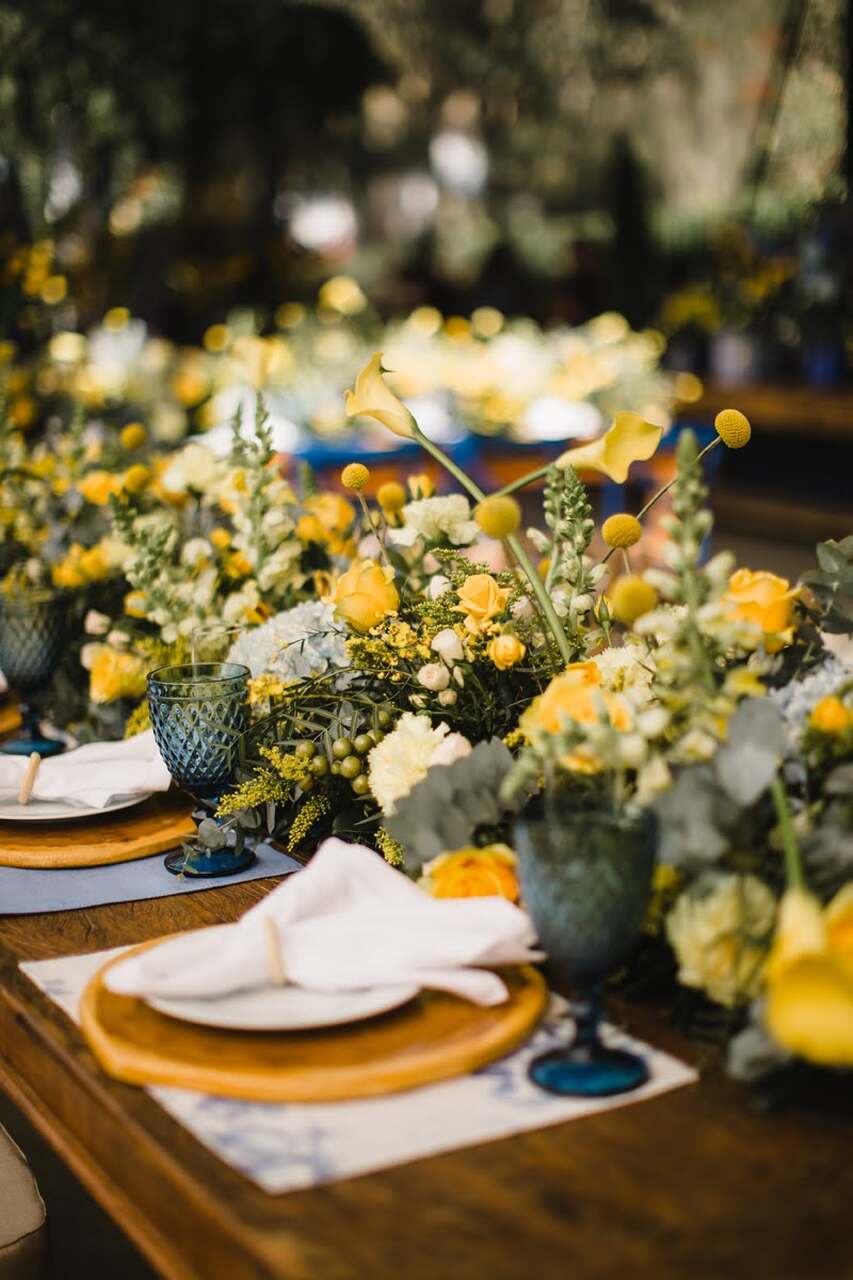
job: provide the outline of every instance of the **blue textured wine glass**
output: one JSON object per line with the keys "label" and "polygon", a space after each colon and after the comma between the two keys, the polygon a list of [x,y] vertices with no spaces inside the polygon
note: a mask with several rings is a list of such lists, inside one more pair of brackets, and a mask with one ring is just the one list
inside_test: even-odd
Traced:
{"label": "blue textured wine glass", "polygon": [[20,708],[24,727],[22,736],[4,744],[0,749],[7,754],[26,755],[37,752],[43,757],[55,755],[66,749],[60,740],[45,737],[40,728],[38,712],[30,700],[31,695],[48,685],[59,662],[68,633],[70,599],[67,593],[45,589],[6,595],[0,593],[0,666],[11,688],[22,696]]}
{"label": "blue textured wine glass", "polygon": [[523,899],[555,977],[571,984],[577,995],[572,1005],[576,1033],[571,1045],[538,1055],[529,1066],[530,1077],[545,1090],[560,1095],[599,1097],[630,1091],[648,1080],[648,1066],[638,1055],[603,1045],[598,1030],[603,1015],[602,992],[604,978],[625,960],[641,929],[650,895],[655,856],[655,826],[647,813],[575,812],[553,799],[546,802],[544,816],[519,819],[515,834]]}
{"label": "blue textured wine glass", "polygon": [[[201,804],[196,819],[209,818],[219,796],[232,780],[239,739],[248,727],[248,667],[232,663],[190,663],[157,669],[148,676],[148,700],[153,733],[161,755],[175,783]],[[219,848],[197,842],[167,856],[164,863],[170,872],[198,877],[224,876],[238,872],[254,862],[254,852],[246,847],[237,829],[230,834],[237,843],[226,842]]]}

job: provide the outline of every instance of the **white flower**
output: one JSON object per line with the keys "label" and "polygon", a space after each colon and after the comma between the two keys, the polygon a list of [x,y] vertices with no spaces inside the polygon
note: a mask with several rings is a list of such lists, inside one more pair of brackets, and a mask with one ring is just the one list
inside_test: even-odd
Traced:
{"label": "white flower", "polygon": [[655,739],[665,732],[670,722],[670,715],[665,709],[659,706],[651,706],[639,712],[635,722],[637,730],[647,739]]}
{"label": "white flower", "polygon": [[304,603],[278,614],[260,626],[247,631],[236,639],[229,652],[227,660],[248,666],[253,677],[268,673],[277,675],[287,682],[307,678],[347,666],[345,627],[336,617],[334,606],[316,601]]}
{"label": "white flower", "polygon": [[836,659],[848,670],[853,670],[853,636],[841,634],[832,634],[825,632],[821,632],[821,638],[825,646]]}
{"label": "white flower", "polygon": [[427,589],[427,595],[430,600],[435,600],[450,590],[452,585],[449,579],[445,575],[437,574],[430,579]]}
{"label": "white flower", "polygon": [[455,546],[469,545],[479,536],[479,527],[470,517],[470,507],[466,498],[459,493],[445,496],[428,498],[409,503],[402,510],[404,526],[390,531],[390,538],[400,546],[412,546],[420,538],[427,542],[447,541]]}
{"label": "white flower", "polygon": [[514,621],[519,622],[527,620],[533,617],[534,613],[533,606],[528,596],[522,596],[511,606],[511,615]]}
{"label": "white flower", "polygon": [[460,688],[464,688],[465,679],[464,672],[462,668],[458,666],[453,666],[452,675],[455,682]]}
{"label": "white flower", "polygon": [[446,708],[451,707],[457,702],[458,696],[455,690],[449,689],[443,689],[438,695],[438,701],[440,705]]}
{"label": "white flower", "polygon": [[207,539],[200,537],[188,539],[181,550],[180,562],[191,568],[195,568],[212,558],[213,549]]}
{"label": "white flower", "polygon": [[130,637],[127,632],[117,629],[113,629],[106,635],[106,644],[117,649],[122,649],[126,647],[130,644]]}
{"label": "white flower", "polygon": [[719,745],[716,739],[710,734],[697,728],[693,728],[682,737],[674,753],[679,761],[690,763],[705,761],[713,756]]}
{"label": "white flower", "polygon": [[604,687],[611,692],[627,694],[634,706],[641,706],[651,699],[651,683],[653,675],[652,661],[646,651],[636,644],[627,643],[619,647],[608,647],[591,659],[599,669]]}
{"label": "white flower", "polygon": [[667,919],[666,931],[679,963],[679,979],[684,985],[704,990],[712,1000],[729,1007],[757,995],[760,991],[765,958],[774,923],[777,903],[767,886],[753,875],[704,875],[689,891],[682,894]]}
{"label": "white flower", "polygon": [[397,800],[407,795],[433,764],[449,764],[471,751],[471,744],[459,734],[450,734],[449,726],[443,722],[433,727],[429,718],[405,712],[395,727],[368,755],[369,772],[368,776],[371,792],[386,815],[392,813]]}
{"label": "white flower", "polygon": [[645,758],[647,750],[647,745],[643,737],[637,733],[628,733],[617,736],[617,747],[620,762],[626,767],[635,769],[639,768]]}
{"label": "white flower", "polygon": [[86,614],[84,622],[84,630],[85,634],[95,636],[102,636],[109,630],[110,624],[110,620],[108,616],[94,609],[90,609]]}
{"label": "white flower", "polygon": [[426,664],[419,669],[416,677],[419,684],[430,691],[437,692],[446,689],[451,679],[446,664],[437,662]]}
{"label": "white flower", "polygon": [[636,797],[638,804],[644,807],[650,805],[659,795],[670,787],[672,782],[672,777],[668,766],[663,758],[658,756],[653,758],[638,771],[636,785]]}
{"label": "white flower", "polygon": [[219,475],[220,465],[213,453],[204,446],[197,443],[191,443],[175,455],[162,477],[162,487],[171,493],[182,493],[191,488],[199,492],[204,492],[213,485]]}
{"label": "white flower", "polygon": [[445,628],[435,635],[431,643],[431,649],[438,654],[448,664],[462,660],[464,656],[464,651],[461,639],[452,628]]}

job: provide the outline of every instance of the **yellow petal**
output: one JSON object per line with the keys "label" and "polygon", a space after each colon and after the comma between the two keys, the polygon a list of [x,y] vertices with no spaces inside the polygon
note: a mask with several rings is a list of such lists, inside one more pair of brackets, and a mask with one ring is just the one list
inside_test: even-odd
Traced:
{"label": "yellow petal", "polygon": [[829,948],[840,964],[849,969],[853,978],[853,881],[842,887],[827,907],[824,915]]}
{"label": "yellow petal", "polygon": [[612,425],[604,435],[586,445],[576,447],[565,452],[557,460],[557,466],[593,470],[603,473],[616,483],[624,483],[633,462],[649,459],[655,452],[663,435],[663,428],[645,421],[639,414],[628,411],[621,411],[615,415]]}
{"label": "yellow petal", "polygon": [[815,1063],[832,1066],[853,1066],[853,977],[829,956],[812,955],[795,961],[778,979],[769,985],[766,1012],[767,1027],[774,1039],[785,1048]]}
{"label": "yellow petal", "polygon": [[801,889],[795,888],[787,891],[780,902],[776,933],[767,963],[766,972],[767,980],[771,983],[782,976],[789,967],[805,959],[825,956],[827,947],[827,932],[819,902],[813,895]]}
{"label": "yellow petal", "polygon": [[385,383],[382,366],[382,353],[375,353],[357,376],[354,389],[346,391],[346,413],[348,418],[360,415],[375,418],[399,437],[413,438],[417,426],[411,414]]}

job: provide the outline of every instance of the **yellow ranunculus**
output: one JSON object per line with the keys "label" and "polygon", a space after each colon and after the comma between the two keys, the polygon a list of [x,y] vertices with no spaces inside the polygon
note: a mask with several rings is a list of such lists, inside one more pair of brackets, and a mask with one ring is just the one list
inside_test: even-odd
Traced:
{"label": "yellow ranunculus", "polygon": [[424,866],[420,885],[433,896],[439,898],[456,898],[490,896],[499,896],[518,903],[520,893],[515,854],[505,844],[494,844],[483,848],[467,847],[440,855]]}
{"label": "yellow ranunculus", "polygon": [[87,580],[92,582],[99,581],[107,577],[111,571],[113,566],[108,549],[102,542],[87,550],[82,551],[79,559],[80,567]]}
{"label": "yellow ranunculus", "polygon": [[630,727],[630,714],[623,699],[601,687],[601,673],[597,664],[591,661],[571,663],[563,672],[554,677],[544,691],[530,703],[520,718],[519,725],[527,737],[532,740],[543,735],[559,733],[568,719],[583,724],[593,724],[600,719],[601,708],[605,710],[612,725],[621,731]]}
{"label": "yellow ranunculus", "polygon": [[496,667],[500,670],[507,670],[515,665],[525,657],[526,647],[515,635],[506,634],[495,637],[491,642],[487,650],[488,656]]}
{"label": "yellow ranunculus", "polygon": [[793,632],[794,605],[799,596],[799,588],[791,588],[789,581],[766,571],[753,571],[743,568],[731,574],[728,589],[723,599],[729,617],[735,620],[753,623],[759,626],[768,638],[764,644],[768,652],[776,652],[792,640]]}
{"label": "yellow ranunculus", "polygon": [[324,491],[310,496],[304,503],[306,511],[317,517],[324,529],[330,533],[343,533],[349,530],[355,519],[355,510],[349,501],[340,494],[328,491]]}
{"label": "yellow ranunculus", "polygon": [[399,596],[393,582],[393,570],[370,560],[357,561],[336,582],[332,596],[338,612],[351,628],[359,632],[367,632],[388,616],[396,613],[399,605]]}
{"label": "yellow ranunculus", "polygon": [[632,462],[648,460],[656,451],[663,433],[663,428],[647,422],[638,413],[622,411],[615,415],[611,426],[602,436],[588,444],[569,449],[558,458],[556,465],[562,467],[571,466],[578,470],[594,470],[606,475],[616,483],[625,483]]}
{"label": "yellow ranunculus", "polygon": [[79,544],[72,544],[64,558],[52,566],[51,573],[52,582],[55,587],[68,590],[77,589],[85,585],[87,579],[81,563],[84,548]]}
{"label": "yellow ranunculus", "polygon": [[97,506],[102,506],[106,505],[111,495],[120,493],[122,485],[121,477],[104,470],[93,470],[87,474],[80,480],[78,487],[81,494],[86,501]]}
{"label": "yellow ranunculus", "polygon": [[490,574],[476,574],[468,577],[457,593],[460,603],[454,607],[456,611],[465,614],[465,627],[472,634],[479,635],[488,629],[492,620],[504,611],[509,597],[509,591],[501,587]]}
{"label": "yellow ranunculus", "polygon": [[781,902],[776,937],[766,966],[767,992],[766,1023],[773,1038],[786,1049],[820,1065],[853,1067],[853,881],[844,886],[824,911],[815,897],[800,888],[789,889]]}
{"label": "yellow ranunculus", "polygon": [[410,438],[416,434],[416,423],[411,414],[384,382],[382,367],[382,353],[375,353],[357,376],[354,389],[346,392],[346,417],[363,416],[373,417],[398,436]]}
{"label": "yellow ranunculus", "polygon": [[101,704],[112,702],[120,698],[141,698],[146,689],[146,666],[143,659],[131,653],[118,651],[107,645],[97,645],[90,667],[90,695],[92,702]]}

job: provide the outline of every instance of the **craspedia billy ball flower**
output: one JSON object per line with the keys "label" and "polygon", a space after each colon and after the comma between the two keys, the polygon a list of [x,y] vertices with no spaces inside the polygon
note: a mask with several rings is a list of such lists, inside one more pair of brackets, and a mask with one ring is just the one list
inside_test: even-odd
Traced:
{"label": "craspedia billy ball flower", "polygon": [[363,463],[350,463],[341,471],[341,481],[344,486],[349,489],[358,492],[364,489],[369,479],[370,473],[368,468]]}
{"label": "craspedia billy ball flower", "polygon": [[615,582],[609,594],[609,608],[611,616],[624,625],[629,627],[641,616],[649,612],[656,606],[658,599],[657,591],[639,575],[629,574],[621,577]]}
{"label": "craspedia billy ball flower", "polygon": [[607,518],[602,527],[602,536],[606,544],[612,548],[628,548],[636,544],[642,536],[642,528],[638,518],[628,513],[619,513]]}
{"label": "craspedia billy ball flower", "polygon": [[389,481],[380,486],[377,493],[377,499],[381,508],[388,513],[395,513],[399,511],[406,505],[407,499],[406,490],[401,483],[394,481]]}
{"label": "craspedia billy ball flower", "polygon": [[123,477],[122,486],[126,492],[133,494],[141,493],[146,487],[150,479],[150,473],[148,468],[141,464],[133,464],[126,472]]}
{"label": "craspedia billy ball flower", "polygon": [[496,495],[485,498],[474,510],[474,517],[481,530],[489,537],[503,539],[515,533],[521,522],[521,510],[517,501],[508,495]]}
{"label": "craspedia billy ball flower", "polygon": [[719,436],[727,447],[733,449],[740,449],[748,443],[751,437],[751,426],[748,419],[743,413],[736,409],[729,408],[723,410],[716,416],[714,425]]}
{"label": "craspedia billy ball flower", "polygon": [[120,433],[120,440],[122,447],[129,451],[132,451],[142,447],[146,443],[147,434],[144,426],[138,422],[131,422],[124,426]]}

